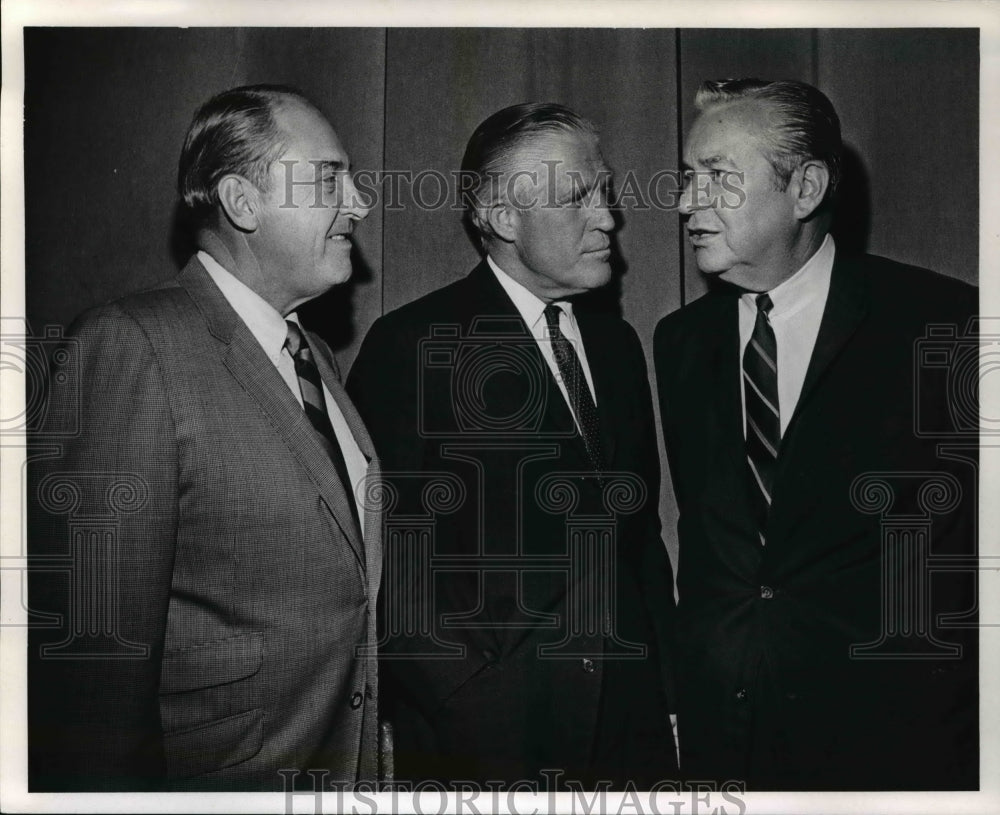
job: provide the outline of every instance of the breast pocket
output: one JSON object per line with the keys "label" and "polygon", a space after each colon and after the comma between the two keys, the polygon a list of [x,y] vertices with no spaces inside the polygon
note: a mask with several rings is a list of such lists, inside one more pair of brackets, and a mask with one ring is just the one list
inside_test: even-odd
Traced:
{"label": "breast pocket", "polygon": [[194,776],[231,766],[250,759],[260,751],[263,739],[264,714],[260,670],[263,664],[264,640],[262,631],[247,633],[166,651],[163,659],[159,697],[168,778],[174,779]]}

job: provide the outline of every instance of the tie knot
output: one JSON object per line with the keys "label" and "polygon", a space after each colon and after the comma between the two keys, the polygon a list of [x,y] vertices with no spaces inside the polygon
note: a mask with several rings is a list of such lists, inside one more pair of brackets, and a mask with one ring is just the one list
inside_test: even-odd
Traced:
{"label": "tie knot", "polygon": [[549,303],[545,308],[543,312],[549,329],[552,333],[559,331],[559,322],[562,311],[561,307],[553,303]]}
{"label": "tie knot", "polygon": [[757,310],[767,316],[773,307],[773,303],[768,293],[764,293],[757,295],[756,300]]}
{"label": "tie knot", "polygon": [[287,334],[285,344],[291,356],[294,358],[305,343],[305,339],[299,326],[294,321],[286,320]]}

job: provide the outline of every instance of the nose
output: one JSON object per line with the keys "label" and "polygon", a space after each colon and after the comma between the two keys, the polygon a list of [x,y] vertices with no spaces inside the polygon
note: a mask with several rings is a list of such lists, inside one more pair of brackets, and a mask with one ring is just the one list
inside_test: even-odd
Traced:
{"label": "nose", "polygon": [[609,232],[613,230],[615,225],[614,219],[611,213],[607,192],[596,196],[592,206],[591,218],[592,228],[600,231]]}
{"label": "nose", "polygon": [[370,198],[359,191],[356,185],[354,176],[348,173],[345,177],[341,213],[356,220],[362,220],[369,214],[371,207]]}
{"label": "nose", "polygon": [[694,210],[694,206],[692,188],[693,185],[692,176],[686,176],[684,181],[681,194],[678,200],[678,211],[680,215],[685,217],[690,215]]}
{"label": "nose", "polygon": [[595,221],[596,228],[605,232],[611,232],[614,228],[614,219],[608,206],[606,203],[597,209]]}

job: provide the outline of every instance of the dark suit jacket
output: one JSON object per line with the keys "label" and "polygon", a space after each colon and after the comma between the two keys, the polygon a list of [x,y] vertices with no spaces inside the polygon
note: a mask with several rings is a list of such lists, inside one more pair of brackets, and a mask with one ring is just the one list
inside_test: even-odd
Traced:
{"label": "dark suit jacket", "polygon": [[[34,630],[31,641],[29,742],[31,789],[283,789],[282,771],[328,771],[327,781],[376,777],[376,668],[373,658],[355,655],[356,648],[375,644],[374,608],[380,579],[380,519],[369,512],[364,543],[351,528],[350,500],[297,401],[268,358],[195,258],[172,283],[88,312],[77,321],[67,348],[79,360],[79,405],[52,400],[49,419],[79,408],[79,433],[52,457],[36,459],[29,467],[31,487],[32,608],[66,615],[61,628]],[[341,386],[328,348],[310,334],[321,374],[377,477],[378,463],[365,428]],[[68,637],[75,626],[81,636],[41,656],[39,649]],[[75,552],[72,594],[62,569]],[[111,605],[81,611],[80,603]]]}
{"label": "dark suit jacket", "polygon": [[[914,364],[930,324],[957,325],[959,338],[978,303],[975,288],[924,270],[869,256],[848,260],[837,255],[826,308],[800,399],[782,441],[764,548],[751,521],[739,385],[738,291],[719,289],[662,320],[655,333],[655,362],[667,453],[679,510],[678,706],[682,772],[694,778],[743,779],[754,789],[914,789],[975,787],[978,775],[975,628],[941,629],[939,614],[969,612],[975,603],[974,572],[931,573],[919,550],[930,536],[929,555],[974,555],[976,429],[957,440],[965,446],[951,457],[937,454],[938,442],[947,441],[958,384],[945,385],[940,353],[931,364]],[[850,646],[876,642],[907,614],[925,621],[931,637],[963,647],[956,659],[917,636],[889,638],[877,648],[851,654]],[[922,528],[883,565],[882,538],[897,529]],[[954,338],[929,341],[944,350],[954,371],[962,343]],[[936,505],[933,490],[958,493],[957,506]],[[929,658],[891,658],[914,648]],[[882,570],[899,593],[892,595],[882,587]],[[930,609],[922,612],[919,597],[930,596]]]}
{"label": "dark suit jacket", "polygon": [[[378,319],[366,337],[346,386],[369,427],[395,490],[388,537],[382,664],[391,686],[390,716],[395,724],[397,778],[536,780],[543,769],[562,770],[567,778],[648,784],[674,775],[675,760],[668,721],[662,665],[673,608],[670,565],[660,535],[657,507],[659,476],[650,393],[642,351],[633,330],[621,320],[579,314],[578,319],[594,381],[609,473],[604,499],[570,411],[519,313],[485,262],[465,278]],[[408,519],[434,537],[435,564],[422,573],[415,566],[426,540],[402,534]],[[614,538],[614,552],[599,552],[598,535]],[[559,644],[571,629],[579,635],[552,654],[543,649]],[[589,545],[567,541],[596,528]],[[589,554],[567,567],[569,551]],[[425,487],[436,478],[441,486],[438,498]],[[612,598],[601,606],[602,580]]]}

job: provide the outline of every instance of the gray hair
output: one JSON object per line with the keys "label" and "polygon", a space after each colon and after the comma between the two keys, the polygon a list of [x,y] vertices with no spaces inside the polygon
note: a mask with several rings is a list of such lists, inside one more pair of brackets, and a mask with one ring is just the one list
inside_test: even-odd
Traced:
{"label": "gray hair", "polygon": [[496,203],[500,191],[499,178],[515,170],[516,155],[523,146],[540,135],[555,133],[579,133],[597,139],[597,131],[589,121],[560,103],[539,103],[522,103],[505,108],[491,115],[480,124],[469,139],[461,165],[463,200],[467,217],[475,229],[482,235],[490,235],[491,229],[478,215],[478,208]]}
{"label": "gray hair", "polygon": [[778,115],[771,122],[766,136],[770,146],[768,159],[773,168],[781,190],[786,188],[795,169],[806,159],[820,160],[828,167],[829,179],[826,201],[832,199],[841,178],[843,149],[839,117],[828,97],[816,88],[806,83],[792,80],[769,81],[752,78],[705,81],[695,95],[695,106],[700,111],[722,104],[744,100],[755,100],[766,104]]}

